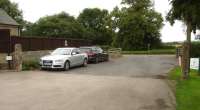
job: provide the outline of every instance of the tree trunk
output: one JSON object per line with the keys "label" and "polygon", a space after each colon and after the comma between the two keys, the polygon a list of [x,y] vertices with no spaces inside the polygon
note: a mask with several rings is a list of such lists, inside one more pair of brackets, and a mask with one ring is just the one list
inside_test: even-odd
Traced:
{"label": "tree trunk", "polygon": [[189,78],[190,68],[190,54],[191,40],[192,26],[191,22],[187,22],[187,39],[184,45],[185,45],[184,48],[185,50],[184,51],[183,60],[185,64],[184,64],[182,72],[183,72],[183,77],[184,79],[188,79]]}

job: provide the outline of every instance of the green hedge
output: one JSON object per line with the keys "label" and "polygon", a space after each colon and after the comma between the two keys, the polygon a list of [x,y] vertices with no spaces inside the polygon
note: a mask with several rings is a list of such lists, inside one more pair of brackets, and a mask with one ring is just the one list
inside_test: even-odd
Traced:
{"label": "green hedge", "polygon": [[191,57],[200,57],[200,42],[192,42],[191,47],[191,51],[190,54],[191,52]]}
{"label": "green hedge", "polygon": [[144,51],[124,51],[121,53],[126,54],[159,54],[157,55],[162,54],[175,54],[176,53],[175,49],[154,49],[156,50]]}
{"label": "green hedge", "polygon": [[35,70],[40,68],[39,61],[35,60],[31,60],[27,61],[23,61],[22,68],[22,70]]}

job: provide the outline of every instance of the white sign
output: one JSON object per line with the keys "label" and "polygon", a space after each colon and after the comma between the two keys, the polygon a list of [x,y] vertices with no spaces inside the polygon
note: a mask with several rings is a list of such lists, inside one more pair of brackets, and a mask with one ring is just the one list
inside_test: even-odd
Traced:
{"label": "white sign", "polygon": [[6,60],[9,61],[13,60],[12,59],[12,56],[6,56]]}
{"label": "white sign", "polygon": [[191,58],[190,61],[190,68],[192,69],[199,70],[199,58]]}
{"label": "white sign", "polygon": [[200,40],[200,35],[196,35],[195,38],[195,40]]}
{"label": "white sign", "polygon": [[68,43],[66,39],[65,42],[65,46],[68,46]]}

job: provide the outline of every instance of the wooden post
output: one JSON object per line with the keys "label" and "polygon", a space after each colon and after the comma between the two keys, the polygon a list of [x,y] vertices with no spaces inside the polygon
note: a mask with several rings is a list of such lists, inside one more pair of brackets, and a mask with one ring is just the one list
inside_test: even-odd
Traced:
{"label": "wooden post", "polygon": [[13,69],[17,71],[22,71],[22,48],[21,44],[15,44],[15,49],[13,55]]}
{"label": "wooden post", "polygon": [[190,54],[188,50],[189,49],[189,45],[188,42],[184,42],[183,47],[182,63],[182,74],[184,79],[187,79],[189,77],[189,73],[190,69],[189,71],[190,65],[190,63],[189,59],[190,61],[189,54]]}

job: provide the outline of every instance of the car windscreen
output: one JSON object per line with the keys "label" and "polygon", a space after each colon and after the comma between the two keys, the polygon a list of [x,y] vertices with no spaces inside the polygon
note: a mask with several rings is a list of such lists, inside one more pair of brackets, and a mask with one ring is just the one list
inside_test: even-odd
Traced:
{"label": "car windscreen", "polygon": [[71,53],[71,49],[60,48],[55,50],[50,54],[53,55],[70,55]]}
{"label": "car windscreen", "polygon": [[92,52],[92,49],[90,48],[79,48],[80,52],[83,53],[88,53]]}

